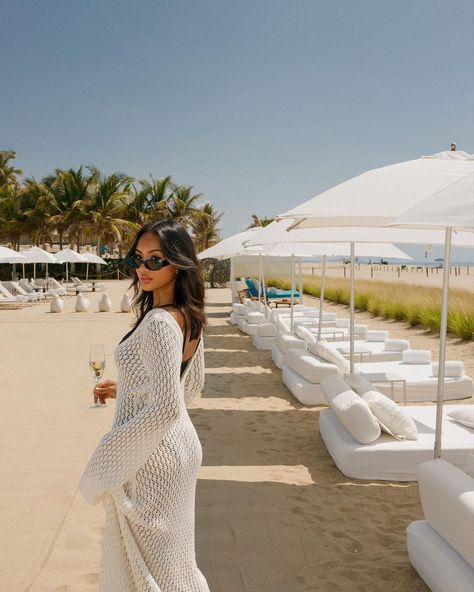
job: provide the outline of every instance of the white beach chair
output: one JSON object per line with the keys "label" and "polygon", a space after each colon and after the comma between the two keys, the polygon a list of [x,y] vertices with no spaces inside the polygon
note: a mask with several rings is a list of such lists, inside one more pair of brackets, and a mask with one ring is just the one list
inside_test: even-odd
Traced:
{"label": "white beach chair", "polygon": [[[418,468],[421,463],[431,460],[433,456],[436,416],[436,405],[420,406],[393,406],[399,409],[413,421],[417,431],[417,439],[398,440],[384,431],[373,438],[368,438],[369,443],[362,444],[350,430],[352,425],[356,426],[359,434],[372,429],[369,416],[373,415],[369,407],[350,387],[341,377],[332,376],[322,381],[321,387],[332,408],[321,410],[319,420],[319,430],[328,451],[337,466],[345,476],[358,479],[404,481],[416,481]],[[448,416],[448,413],[465,409],[465,405],[450,405],[444,405],[444,417],[442,426],[443,440],[443,458],[464,471],[468,471],[470,465],[469,454],[473,450],[474,430],[461,425]],[[346,401],[351,398],[356,401],[362,401],[362,405],[354,405],[352,410]],[[361,413],[365,408],[366,416],[362,417]],[[340,408],[344,408],[344,417],[342,417]]]}
{"label": "white beach chair", "polygon": [[425,519],[413,522],[407,527],[407,548],[410,561],[432,592],[472,592],[474,588],[474,478],[441,458],[421,464],[418,469],[418,479],[421,502]]}
{"label": "white beach chair", "polygon": [[20,286],[18,282],[10,281],[5,281],[7,282],[2,282],[3,286],[5,296],[21,296],[27,300],[31,302],[39,302],[40,300],[44,300],[44,295],[40,295],[39,293],[29,294]]}

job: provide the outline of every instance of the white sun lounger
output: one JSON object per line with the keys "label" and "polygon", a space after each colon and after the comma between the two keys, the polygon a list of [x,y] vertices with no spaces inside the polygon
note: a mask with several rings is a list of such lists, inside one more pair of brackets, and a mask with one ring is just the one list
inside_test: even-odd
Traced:
{"label": "white sun lounger", "polygon": [[39,300],[39,298],[36,298],[35,295],[28,295],[22,294],[18,291],[14,289],[14,292],[10,291],[7,283],[0,282],[0,291],[4,297],[11,300],[15,300],[19,302],[34,302]]}
{"label": "white sun lounger", "polygon": [[[377,388],[386,395],[391,396],[393,387],[394,400],[403,402],[403,388],[402,383],[398,382],[391,383],[383,380],[383,376],[397,375],[406,382],[406,393],[408,402],[435,401],[437,397],[437,377],[433,376],[432,364],[408,364],[401,361],[390,362],[356,363],[355,369],[366,377],[369,381],[377,384]],[[473,380],[465,374],[462,378],[445,377],[444,384],[444,400],[469,398],[474,392]],[[383,382],[377,381],[378,376]]]}
{"label": "white sun lounger", "polygon": [[[405,407],[414,420],[418,431],[418,440],[398,440],[384,433],[372,444],[361,444],[354,439],[337,417],[332,409],[325,409],[320,412],[319,430],[327,449],[341,473],[351,478],[371,480],[417,481],[417,470],[420,464],[433,458],[436,410],[435,404],[430,406],[409,406]],[[474,430],[460,425],[447,416],[448,412],[464,407],[460,405],[445,405],[445,410],[442,428],[443,438],[443,458],[464,471],[468,470],[470,461],[468,454],[474,447]]]}
{"label": "white sun lounger", "polygon": [[418,470],[419,492],[425,520],[414,521],[407,527],[407,548],[410,561],[432,592],[472,592],[474,588],[474,479],[449,463],[441,459],[437,459],[421,464]]}
{"label": "white sun lounger", "polygon": [[[386,351],[384,342],[361,340],[357,340],[354,345],[355,354],[354,356],[355,362],[363,363],[395,361],[402,361],[403,351],[387,350]],[[348,359],[350,354],[350,341],[338,341],[330,343],[330,345]]]}

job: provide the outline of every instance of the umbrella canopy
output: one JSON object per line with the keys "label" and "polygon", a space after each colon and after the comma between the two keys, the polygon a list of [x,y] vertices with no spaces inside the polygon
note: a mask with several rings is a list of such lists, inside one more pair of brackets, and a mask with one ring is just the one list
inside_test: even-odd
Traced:
{"label": "umbrella canopy", "polygon": [[443,228],[448,227],[472,231],[474,224],[474,172],[453,183],[432,196],[427,198],[396,219],[393,224],[399,226],[422,228]]}
{"label": "umbrella canopy", "polygon": [[47,263],[49,264],[62,263],[62,261],[59,261],[55,255],[44,250],[36,246],[30,248],[21,252],[21,254],[25,256],[26,260],[25,259],[24,263]]}
{"label": "umbrella canopy", "polygon": [[0,263],[25,263],[26,259],[23,254],[9,248],[0,246]]}
{"label": "umbrella canopy", "polygon": [[308,228],[326,226],[383,226],[389,223],[422,201],[470,175],[474,169],[474,155],[459,151],[446,151],[434,155],[371,170],[342,183],[326,191],[283,214],[278,218],[294,218],[298,228]]}
{"label": "umbrella canopy", "polygon": [[80,263],[87,262],[87,260],[84,256],[73,250],[68,248],[66,248],[56,253],[55,254],[56,258],[62,263]]}
{"label": "umbrella canopy", "polygon": [[[406,244],[444,244],[444,230],[427,228],[421,229],[416,228],[374,227],[321,227],[316,230],[309,228],[300,229],[295,227],[295,220],[287,219],[273,222],[252,236],[244,243],[246,247],[258,246],[267,243],[311,243],[334,242],[358,243],[358,255],[363,256],[359,251],[361,244],[370,243],[380,243],[384,242]],[[453,246],[472,246],[472,234],[467,231],[458,231],[453,237]],[[368,255],[391,256],[373,252]]]}
{"label": "umbrella canopy", "polygon": [[103,265],[107,265],[107,262],[99,256],[92,253],[82,253],[80,257],[84,257],[88,263],[93,263]]}
{"label": "umbrella canopy", "polygon": [[215,245],[197,255],[198,259],[201,260],[208,258],[226,259],[246,254],[243,243],[250,239],[255,234],[262,230],[261,226],[248,229],[244,232],[238,233],[221,241]]}

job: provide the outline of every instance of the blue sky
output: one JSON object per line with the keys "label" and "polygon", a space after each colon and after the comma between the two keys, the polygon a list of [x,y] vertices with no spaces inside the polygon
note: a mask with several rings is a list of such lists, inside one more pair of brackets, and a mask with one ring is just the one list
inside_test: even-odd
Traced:
{"label": "blue sky", "polygon": [[177,183],[192,185],[225,214],[220,228],[224,237],[248,225],[251,214],[273,216],[364,170],[445,150],[454,139],[459,148],[473,153],[473,5],[471,0],[352,0],[324,2],[317,0],[138,0],[134,2],[118,0],[14,0],[0,0],[2,31],[0,39],[3,73],[0,89],[0,148],[17,150],[17,164],[29,175],[40,177],[57,168],[93,164],[105,172],[122,171],[139,178],[171,174]]}

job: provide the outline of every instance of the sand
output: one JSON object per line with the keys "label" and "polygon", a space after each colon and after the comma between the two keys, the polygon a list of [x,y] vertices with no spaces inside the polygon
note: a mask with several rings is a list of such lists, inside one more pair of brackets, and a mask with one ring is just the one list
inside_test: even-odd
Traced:
{"label": "sand", "polygon": [[[197,485],[196,508],[196,548],[198,564],[209,581],[211,592],[316,592],[359,591],[368,587],[373,591],[419,592],[428,590],[411,566],[407,557],[405,529],[411,521],[422,517],[417,484],[355,481],[342,475],[329,457],[318,432],[319,407],[306,408],[297,403],[282,384],[280,371],[273,366],[270,353],[254,349],[250,338],[227,324],[230,296],[229,290],[207,290],[208,327],[206,334],[206,387],[189,411],[203,445],[203,464]],[[104,343],[107,356],[106,378],[116,378],[112,350],[131,325],[132,315],[116,312],[127,282],[106,281],[114,312],[96,313],[99,294],[91,294],[92,306],[89,313],[73,313],[74,298],[67,298],[65,313],[50,315],[48,303],[21,310],[0,310],[0,379],[3,423],[0,444],[2,448],[0,501],[2,510],[0,588],[4,592],[97,592],[103,513],[101,506],[90,507],[77,491],[78,481],[91,452],[112,423],[114,402],[103,410],[91,407],[91,378],[88,367],[89,344]],[[372,327],[388,326],[393,337],[409,337],[415,347],[435,349],[436,338],[398,323],[371,320]],[[473,375],[474,345],[449,342],[448,358],[463,359]],[[358,323],[367,315],[357,312]]]}

